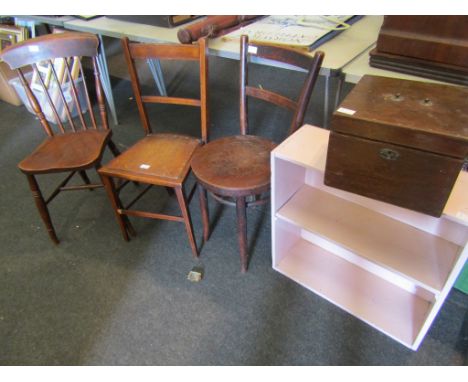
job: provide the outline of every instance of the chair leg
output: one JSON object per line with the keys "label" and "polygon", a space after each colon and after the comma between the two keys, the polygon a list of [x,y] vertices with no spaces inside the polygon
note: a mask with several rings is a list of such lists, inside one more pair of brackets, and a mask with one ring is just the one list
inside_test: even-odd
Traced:
{"label": "chair leg", "polygon": [[[115,157],[119,156],[121,153],[117,146],[115,144],[112,140],[109,140],[108,143],[107,142],[109,148],[114,156]],[[139,186],[139,183],[134,181],[132,182],[135,186]]]}
{"label": "chair leg", "polygon": [[123,236],[126,241],[129,241],[128,229],[133,232],[133,228],[130,223],[127,217],[121,215],[118,211],[121,207],[121,203],[119,198],[118,198],[114,183],[110,177],[100,174],[102,181],[110,200],[116,216],[117,220]]}
{"label": "chair leg", "polygon": [[120,155],[120,151],[115,144],[111,139],[109,139],[108,144],[108,146],[115,158],[116,157],[119,155]]}
{"label": "chair leg", "polygon": [[[82,170],[84,171],[79,171],[79,174],[85,184],[87,185],[91,184],[90,180],[86,172],[86,171]],[[91,188],[90,187],[90,191],[92,191],[95,189]]]}
{"label": "chair leg", "polygon": [[246,201],[245,197],[238,197],[236,200],[237,224],[238,234],[239,249],[241,262],[241,272],[246,272],[248,265],[247,240],[247,230],[246,207]]}
{"label": "chair leg", "polygon": [[187,205],[185,196],[182,187],[175,187],[175,191],[179,204],[184,221],[186,229],[193,255],[196,259],[198,256],[198,252],[196,243],[193,231],[193,228],[190,213]]}
{"label": "chair leg", "polygon": [[33,197],[42,219],[45,225],[48,232],[49,236],[54,243],[57,244],[59,243],[55,230],[52,224],[49,212],[47,206],[45,202],[34,175],[26,174]]}
{"label": "chair leg", "polygon": [[207,192],[205,188],[199,183],[197,183],[201,213],[203,226],[203,236],[204,242],[207,242],[209,238],[210,233],[209,220],[209,215],[207,197]]}

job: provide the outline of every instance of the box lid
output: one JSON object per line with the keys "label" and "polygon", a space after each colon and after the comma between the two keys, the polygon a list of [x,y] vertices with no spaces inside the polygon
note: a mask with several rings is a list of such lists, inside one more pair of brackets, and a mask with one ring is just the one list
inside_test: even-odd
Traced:
{"label": "box lid", "polygon": [[334,112],[330,130],[373,140],[392,143],[458,158],[468,158],[468,88],[457,86],[429,83],[384,77],[365,75],[343,101],[338,109]]}

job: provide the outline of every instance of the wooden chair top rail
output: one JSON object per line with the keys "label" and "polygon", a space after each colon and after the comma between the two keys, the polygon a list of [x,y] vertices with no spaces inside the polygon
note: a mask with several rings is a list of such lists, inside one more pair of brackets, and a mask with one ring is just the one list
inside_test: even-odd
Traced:
{"label": "wooden chair top rail", "polygon": [[[153,134],[145,105],[149,103],[172,104],[200,107],[201,113],[201,134],[203,143],[207,141],[208,129],[209,122],[208,121],[208,65],[206,39],[202,38],[195,45],[142,43],[132,42],[125,36],[121,41],[131,80],[132,86],[140,116],[146,134]],[[137,59],[141,60],[156,59],[164,60],[195,61],[199,62],[199,82],[200,94],[199,98],[178,97],[170,96],[144,95],[142,93],[138,70],[135,63]]]}
{"label": "wooden chair top rail", "polygon": [[153,45],[131,42],[129,45],[130,52],[133,59],[148,59],[155,58],[163,60],[189,60],[198,61],[200,56],[200,45],[184,45],[176,46],[168,44],[151,44]]}
{"label": "wooden chair top rail", "polygon": [[[285,47],[267,45],[255,43],[250,43],[247,35],[241,35],[240,59],[241,63],[240,92],[240,122],[241,134],[247,134],[248,130],[248,121],[247,96],[256,98],[290,110],[294,113],[288,135],[290,134],[303,124],[304,116],[324,57],[324,53],[320,51],[315,52],[314,56],[310,56],[298,50]],[[307,74],[297,99],[293,100],[277,92],[262,88],[254,87],[248,84],[249,80],[248,72],[249,60],[250,56],[260,57],[305,69]]]}
{"label": "wooden chair top rail", "polygon": [[297,103],[290,99],[286,97],[268,90],[254,87],[250,86],[245,86],[245,94],[274,104],[288,109],[293,111],[298,107]]}
{"label": "wooden chair top rail", "polygon": [[97,56],[99,41],[96,35],[88,33],[66,32],[46,35],[7,47],[0,55],[0,58],[7,62],[11,69],[15,69],[38,62],[57,58],[77,56],[85,56],[92,57]]}
{"label": "wooden chair top rail", "polygon": [[149,95],[143,96],[144,95],[141,96],[142,102],[149,103],[175,104],[178,105],[196,106],[199,107],[201,106],[201,100],[199,99],[184,98],[180,97],[158,96],[147,96]]}

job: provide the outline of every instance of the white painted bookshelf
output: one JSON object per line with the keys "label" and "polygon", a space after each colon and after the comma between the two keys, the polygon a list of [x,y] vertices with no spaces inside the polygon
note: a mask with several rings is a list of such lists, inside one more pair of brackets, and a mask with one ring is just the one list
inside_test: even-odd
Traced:
{"label": "white painted bookshelf", "polygon": [[413,350],[417,350],[452,287],[468,256],[468,173],[461,172],[441,217],[436,218],[413,211],[326,186],[323,182],[329,131],[309,125],[305,125],[276,148],[271,154],[272,178],[272,256],[273,268],[324,298]]}

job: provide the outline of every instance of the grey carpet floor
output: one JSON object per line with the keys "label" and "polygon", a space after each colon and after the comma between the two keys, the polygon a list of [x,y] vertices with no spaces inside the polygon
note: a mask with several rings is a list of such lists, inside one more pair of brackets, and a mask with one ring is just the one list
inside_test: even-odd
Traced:
{"label": "grey carpet floor", "polygon": [[[467,365],[468,321],[467,314],[468,296],[453,289],[418,352],[413,352],[273,270],[271,266],[271,230],[269,205],[248,211],[249,250],[251,255],[249,272],[241,275],[237,246],[234,210],[210,200],[211,238],[206,244],[201,241],[201,221],[197,197],[190,206],[201,257],[193,260],[183,224],[142,219],[131,219],[139,235],[128,243],[122,239],[108,200],[103,191],[62,193],[51,205],[51,215],[62,243],[56,246],[50,241],[39,218],[25,178],[16,167],[17,163],[33,149],[43,136],[37,120],[23,108],[0,103],[0,164],[2,197],[0,203],[0,365]],[[211,139],[238,132],[237,62],[210,57],[210,83]],[[123,150],[144,135],[120,55],[118,53],[110,63],[120,124],[113,128],[115,141]],[[197,111],[166,106],[149,111],[156,131],[175,131],[196,135],[198,123]],[[271,110],[254,106],[251,111],[258,133],[282,140],[286,117]],[[195,71],[185,66],[165,67],[169,93],[191,92]],[[259,81],[289,90],[300,80],[300,74],[289,71],[260,68],[263,73]],[[177,211],[177,203],[165,190],[155,189],[141,202],[154,210]],[[320,79],[305,121],[315,124],[321,124],[323,83]],[[204,280],[198,283],[187,281],[187,273],[196,265],[204,268]],[[57,176],[44,176],[39,183],[49,191]],[[178,122],[170,128],[169,122],[174,116]]]}

